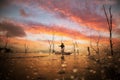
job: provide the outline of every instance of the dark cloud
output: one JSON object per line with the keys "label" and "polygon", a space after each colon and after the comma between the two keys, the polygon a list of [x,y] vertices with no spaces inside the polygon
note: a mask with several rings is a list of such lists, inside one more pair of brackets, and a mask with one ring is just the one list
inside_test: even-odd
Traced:
{"label": "dark cloud", "polygon": [[20,12],[21,16],[26,17],[30,16],[29,15],[24,9],[20,9]]}
{"label": "dark cloud", "polygon": [[0,8],[3,7],[7,6],[9,3],[10,5],[10,1],[8,0],[0,0]]}
{"label": "dark cloud", "polygon": [[118,12],[120,12],[120,0],[115,0],[115,4],[113,5],[115,10]]}
{"label": "dark cloud", "polygon": [[18,25],[16,25],[12,23],[4,21],[2,22],[0,22],[0,31],[6,31],[8,36],[11,37],[22,37],[26,35],[23,28]]}
{"label": "dark cloud", "polygon": [[116,0],[116,5],[120,7],[120,0]]}

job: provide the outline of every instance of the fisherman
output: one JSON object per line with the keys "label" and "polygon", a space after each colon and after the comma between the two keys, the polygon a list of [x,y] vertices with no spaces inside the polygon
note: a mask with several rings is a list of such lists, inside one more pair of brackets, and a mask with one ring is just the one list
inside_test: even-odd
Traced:
{"label": "fisherman", "polygon": [[64,60],[64,54],[63,56],[64,52],[64,47],[65,47],[64,43],[61,43],[60,48],[61,46],[61,55],[62,53],[61,59]]}
{"label": "fisherman", "polygon": [[65,47],[64,43],[61,43],[60,48],[61,46],[61,52],[63,55],[64,51],[64,47]]}

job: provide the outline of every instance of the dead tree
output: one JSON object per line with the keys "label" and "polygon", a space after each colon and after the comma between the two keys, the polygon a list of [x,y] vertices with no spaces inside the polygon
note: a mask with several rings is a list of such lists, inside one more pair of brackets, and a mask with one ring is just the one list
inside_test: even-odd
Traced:
{"label": "dead tree", "polygon": [[77,42],[75,42],[76,47],[76,51],[79,55],[79,46]]}
{"label": "dead tree", "polygon": [[50,40],[48,40],[49,46],[49,55],[51,53],[52,49],[52,44]]}
{"label": "dead tree", "polygon": [[7,48],[9,42],[8,35],[6,35],[5,44],[4,48]]}
{"label": "dead tree", "polygon": [[113,54],[113,49],[112,36],[112,19],[111,6],[109,8],[109,18],[107,12],[104,6],[103,4],[103,6],[104,11],[106,18],[107,22],[109,29],[108,27],[109,33],[109,38],[110,48],[110,52],[112,56]]}
{"label": "dead tree", "polygon": [[97,62],[100,61],[100,53],[99,55],[100,51],[99,46],[101,35],[100,37],[100,33],[97,39],[95,39],[96,41],[95,46],[92,45],[91,36],[90,37],[90,47],[88,47],[88,55],[90,55],[91,54],[90,49],[90,48],[97,54],[98,58],[99,59],[95,59]]}
{"label": "dead tree", "polygon": [[73,42],[73,51],[74,53],[78,53],[79,55],[79,47],[77,42],[75,42],[77,41]]}
{"label": "dead tree", "polygon": [[90,40],[90,46],[93,51],[95,51],[95,53],[99,55],[99,45],[100,39],[101,37],[99,33],[98,39],[96,41],[96,47],[95,45],[96,49],[93,47],[91,39]]}
{"label": "dead tree", "polygon": [[76,53],[76,47],[74,41],[73,44],[73,52]]}
{"label": "dead tree", "polygon": [[0,35],[0,48],[2,48],[2,46],[3,40],[2,35]]}
{"label": "dead tree", "polygon": [[55,52],[54,47],[54,36],[55,34],[53,32],[52,41],[52,53],[54,53]]}
{"label": "dead tree", "polygon": [[29,48],[27,44],[27,43],[24,44],[25,52],[26,53],[27,53]]}

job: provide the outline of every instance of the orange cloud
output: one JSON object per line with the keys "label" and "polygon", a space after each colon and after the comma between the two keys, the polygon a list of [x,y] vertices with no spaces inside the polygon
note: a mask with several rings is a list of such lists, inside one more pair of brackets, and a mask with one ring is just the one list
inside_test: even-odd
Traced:
{"label": "orange cloud", "polygon": [[[86,41],[90,40],[90,36],[88,36],[84,34],[81,33],[81,32],[74,30],[63,27],[57,26],[50,26],[40,25],[36,25],[38,26],[26,27],[25,26],[25,31],[35,34],[42,34],[43,33],[52,35],[55,34],[57,36],[63,36],[78,40],[86,40]],[[109,37],[101,36],[100,40],[101,38],[101,42],[105,42],[109,39],[107,38]],[[97,40],[99,35],[99,34],[95,36],[91,36],[92,39]]]}
{"label": "orange cloud", "polygon": [[[87,0],[83,2],[82,0],[74,0],[76,1],[70,0],[66,0],[62,2],[62,5],[59,1],[59,0],[58,1],[52,0],[47,1],[41,0],[42,1],[39,1],[43,3],[39,3],[39,7],[40,7],[52,13],[56,13],[57,11],[57,17],[68,18],[75,22],[79,23],[80,26],[86,26],[93,29],[101,31],[106,31],[108,27],[107,24],[106,19],[104,13],[104,11],[100,8],[102,8],[101,4],[99,4],[93,1],[91,2],[92,1],[87,1]],[[113,23],[114,27],[115,25],[115,20]],[[101,3],[104,1],[99,2]],[[113,3],[112,1],[110,4]]]}
{"label": "orange cloud", "polygon": [[[78,23],[81,26],[87,26],[89,28],[93,28],[91,29],[102,31],[106,31],[107,29],[107,23],[105,18],[104,11],[101,9],[103,4],[108,4],[106,5],[112,4],[110,5],[116,4],[114,3],[118,0],[114,1],[106,1],[108,2],[102,1],[94,1],[84,0],[86,1],[80,0],[66,0],[62,1],[62,2],[61,4],[61,0],[51,0],[47,1],[43,0],[36,0],[34,1],[35,5],[37,2],[38,6],[36,7],[41,8],[48,11],[48,12],[52,12],[51,13],[56,15],[56,17],[60,17],[64,19],[65,18],[66,20],[66,18]],[[26,4],[30,6],[33,6],[30,4],[34,2],[27,0],[19,0],[19,2]],[[116,23],[114,19],[113,22],[113,26],[116,26]],[[21,12],[24,13],[24,11]]]}
{"label": "orange cloud", "polygon": [[35,26],[31,28],[29,27],[26,28],[26,31],[36,34],[44,33],[53,35],[54,34],[60,36],[64,36],[69,37],[75,39],[85,39],[89,38],[85,35],[84,35],[81,33],[77,31],[70,29],[62,27],[56,26],[50,26],[52,27],[48,26],[40,25],[39,26]]}

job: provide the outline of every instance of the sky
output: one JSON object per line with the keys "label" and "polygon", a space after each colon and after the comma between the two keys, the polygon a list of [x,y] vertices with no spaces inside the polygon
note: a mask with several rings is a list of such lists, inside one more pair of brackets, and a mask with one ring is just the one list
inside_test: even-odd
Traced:
{"label": "sky", "polygon": [[109,33],[105,15],[103,9],[103,4],[105,7],[108,14],[109,5],[110,6],[112,6],[113,26],[113,39],[115,40],[119,40],[120,36],[119,37],[120,31],[120,1],[118,0],[0,0],[0,35],[8,35],[11,40],[11,42],[17,41],[19,43],[24,44],[25,42],[30,43],[34,45],[39,43],[39,47],[41,45],[45,46],[43,48],[49,43],[47,42],[52,40],[54,35],[54,41],[56,45],[59,45],[61,41],[66,42],[67,46],[73,43],[74,42],[76,42],[80,44],[89,44],[90,38],[97,40],[100,35],[101,37],[101,42],[102,42],[106,41],[104,40],[109,38]]}

